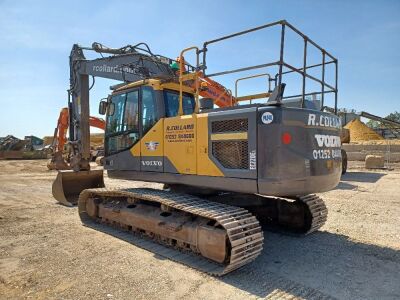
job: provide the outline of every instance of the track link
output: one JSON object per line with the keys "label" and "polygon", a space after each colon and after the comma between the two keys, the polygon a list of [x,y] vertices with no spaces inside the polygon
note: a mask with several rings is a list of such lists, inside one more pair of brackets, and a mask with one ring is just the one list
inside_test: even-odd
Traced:
{"label": "track link", "polygon": [[[261,227],[256,218],[245,209],[225,204],[209,201],[195,196],[152,189],[114,189],[101,188],[97,189],[86,189],[80,194],[78,204],[80,218],[84,224],[119,237],[147,250],[215,276],[221,276],[252,262],[261,252],[263,248],[263,233]],[[218,263],[203,257],[196,253],[190,251],[186,248],[182,249],[174,243],[173,250],[167,236],[160,238],[155,235],[146,233],[144,238],[142,233],[139,239],[137,234],[126,236],[127,225],[113,223],[119,230],[113,229],[101,223],[105,220],[91,218],[87,212],[87,201],[91,198],[104,204],[132,199],[143,202],[158,203],[165,207],[189,214],[215,221],[219,225],[226,231],[228,244],[226,258],[223,263]],[[151,240],[149,236],[155,236]],[[120,230],[125,230],[125,234]]]}
{"label": "track link", "polygon": [[311,218],[307,228],[304,228],[304,232],[302,234],[306,235],[316,231],[324,225],[327,220],[328,210],[323,200],[318,196],[314,194],[304,196],[296,198],[307,207]]}
{"label": "track link", "polygon": [[[268,196],[266,201],[270,201],[275,207],[272,214],[270,210],[266,213],[262,211],[258,214],[256,208],[254,213],[262,224],[271,229],[280,233],[297,236],[304,236],[316,231],[324,225],[327,219],[328,211],[324,201],[318,196],[314,194],[308,194],[310,195],[300,196],[293,199],[269,197]],[[254,208],[248,210],[253,212]]]}
{"label": "track link", "polygon": [[274,231],[285,234],[297,236],[304,236],[316,231],[324,225],[327,219],[328,211],[324,202],[321,198],[314,194],[289,198],[275,197],[251,194],[236,194],[229,193],[208,197],[209,200],[233,205],[245,208],[256,216],[265,229]]}

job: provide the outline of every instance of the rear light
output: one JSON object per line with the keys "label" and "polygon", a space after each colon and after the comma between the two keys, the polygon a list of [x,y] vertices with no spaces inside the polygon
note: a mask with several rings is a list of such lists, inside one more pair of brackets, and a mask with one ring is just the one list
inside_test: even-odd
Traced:
{"label": "rear light", "polygon": [[287,144],[286,145],[291,143],[292,139],[292,137],[290,133],[286,132],[284,134],[283,132],[281,139],[283,144]]}

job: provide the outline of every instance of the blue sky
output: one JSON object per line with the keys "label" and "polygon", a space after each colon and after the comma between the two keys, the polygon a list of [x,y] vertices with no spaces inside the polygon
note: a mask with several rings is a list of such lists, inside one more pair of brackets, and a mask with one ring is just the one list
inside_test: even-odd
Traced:
{"label": "blue sky", "polygon": [[[88,45],[95,41],[114,47],[146,41],[154,52],[175,58],[183,48],[194,45],[201,46],[204,41],[245,29],[282,19],[286,19],[339,59],[339,106],[359,111],[364,110],[377,115],[384,116],[396,110],[400,112],[400,1],[201,1],[62,1],[16,1],[0,0],[0,136],[11,134],[20,137],[32,134],[40,137],[52,134],[60,108],[66,105],[69,80],[68,56],[73,43]],[[269,37],[258,34],[232,41],[210,50],[209,71],[221,71],[231,66],[243,66],[265,62],[271,59],[277,45],[276,36],[272,33]],[[109,93],[108,86],[113,83],[104,79],[97,79],[95,88],[91,92],[91,115],[96,115],[99,100]],[[302,54],[298,45],[294,44],[287,58],[296,61]],[[252,84],[243,84],[241,92],[247,92],[256,87]],[[229,77],[220,80],[230,88],[234,88]],[[288,79],[288,91],[292,81]]]}

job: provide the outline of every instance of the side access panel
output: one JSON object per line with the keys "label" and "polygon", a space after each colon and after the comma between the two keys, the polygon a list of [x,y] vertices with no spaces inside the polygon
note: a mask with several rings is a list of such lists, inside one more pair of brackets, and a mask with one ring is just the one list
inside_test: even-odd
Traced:
{"label": "side access panel", "polygon": [[196,147],[196,115],[186,115],[174,117],[164,119],[164,172],[184,174],[196,174],[197,170]]}
{"label": "side access panel", "polygon": [[226,177],[257,179],[257,126],[256,122],[257,108],[252,106],[251,108],[234,109],[225,111],[211,112],[208,115],[208,137],[209,141],[208,154],[210,159]]}

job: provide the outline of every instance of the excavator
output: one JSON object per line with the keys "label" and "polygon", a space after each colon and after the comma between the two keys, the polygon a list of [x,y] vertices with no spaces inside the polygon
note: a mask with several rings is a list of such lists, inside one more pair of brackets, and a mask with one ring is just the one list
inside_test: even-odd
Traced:
{"label": "excavator", "polygon": [[[221,276],[252,262],[262,252],[264,236],[263,226],[282,232],[300,236],[307,235],[321,228],[327,219],[327,209],[322,199],[315,194],[333,189],[340,181],[341,163],[340,120],[337,115],[337,59],[284,19],[205,42],[202,47],[190,47],[182,50],[177,60],[153,53],[147,44],[143,43],[116,48],[109,48],[94,42],[90,48],[74,44],[70,56],[70,77],[69,102],[70,122],[69,133],[70,143],[74,148],[70,163],[72,170],[60,170],[52,186],[54,198],[65,205],[77,205],[82,224],[130,241],[138,246],[212,275]],[[279,58],[275,61],[208,74],[207,55],[214,44],[256,32],[262,32],[277,27],[281,33]],[[123,82],[110,88],[113,92],[99,103],[99,113],[106,115],[104,169],[110,178],[117,179],[163,183],[165,189],[139,188],[105,188],[102,169],[90,170],[89,91],[94,86],[96,76]],[[213,78],[220,76],[269,68],[276,71],[275,77],[267,74],[269,89],[262,85],[263,93],[237,96],[238,81],[261,77],[264,73],[237,78],[235,85],[235,95]],[[303,65],[295,67],[285,61],[284,48],[287,31],[292,31],[304,42]],[[302,89],[299,95],[285,95],[285,75],[296,72],[301,79]],[[321,53],[321,63],[312,65],[307,62],[307,50],[311,46]],[[326,94],[334,95],[335,113],[323,112]],[[335,84],[330,84],[325,79],[326,67],[329,63],[333,65]],[[306,88],[306,80],[316,81],[321,86],[320,90],[309,92]],[[284,104],[288,99],[301,97],[298,108]],[[96,59],[86,59],[84,51],[94,51],[102,56]],[[319,106],[307,100],[309,95],[321,95]],[[189,51],[197,58],[194,64],[189,64],[184,58]],[[319,67],[323,77],[312,76],[309,69]]]}
{"label": "excavator", "polygon": [[[61,109],[57,123],[57,127],[55,129],[53,139],[51,146],[52,151],[51,158],[46,166],[50,170],[65,170],[70,169],[68,162],[63,158],[64,147],[67,141],[67,132],[69,125],[69,112],[67,106]],[[91,116],[89,118],[89,125],[100,129],[105,130],[105,122],[103,119]]]}

